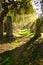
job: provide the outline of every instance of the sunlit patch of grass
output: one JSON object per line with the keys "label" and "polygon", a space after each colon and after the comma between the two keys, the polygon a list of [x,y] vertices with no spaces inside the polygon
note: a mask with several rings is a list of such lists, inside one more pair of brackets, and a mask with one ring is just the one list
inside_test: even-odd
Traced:
{"label": "sunlit patch of grass", "polygon": [[26,37],[31,35],[35,33],[30,33],[30,29],[18,29],[18,31],[13,34],[17,37]]}
{"label": "sunlit patch of grass", "polygon": [[40,59],[40,63],[39,61],[40,65],[43,65],[43,59]]}
{"label": "sunlit patch of grass", "polygon": [[16,37],[22,37],[27,35],[30,34],[30,30],[26,29],[19,29],[17,30],[19,31],[14,33]]}
{"label": "sunlit patch of grass", "polygon": [[[25,44],[29,39],[29,35],[31,37],[33,37],[35,33],[29,33],[28,35],[28,32],[25,36],[25,34],[20,35],[19,33],[18,37],[16,34],[17,39],[11,43],[12,47],[12,49],[17,47],[21,47],[20,46]],[[26,42],[25,40],[26,38]],[[21,40],[21,38],[22,38],[22,39]],[[23,41],[23,39],[24,39],[24,40]]]}

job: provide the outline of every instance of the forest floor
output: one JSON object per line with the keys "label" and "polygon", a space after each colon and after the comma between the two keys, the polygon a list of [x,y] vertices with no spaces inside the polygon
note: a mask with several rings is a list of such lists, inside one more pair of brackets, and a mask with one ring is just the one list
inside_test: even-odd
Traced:
{"label": "forest floor", "polygon": [[[12,37],[14,38],[10,39],[7,38],[6,37],[2,40],[1,38],[0,41],[0,65],[43,65],[43,32],[40,37],[34,37],[34,35],[28,37],[16,38]],[[7,39],[5,41],[5,38]]]}

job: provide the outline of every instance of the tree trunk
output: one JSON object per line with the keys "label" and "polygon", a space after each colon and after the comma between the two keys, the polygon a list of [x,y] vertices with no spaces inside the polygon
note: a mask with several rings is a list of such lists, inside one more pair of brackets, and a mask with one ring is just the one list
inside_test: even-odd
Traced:
{"label": "tree trunk", "polygon": [[3,19],[2,14],[2,6],[0,1],[0,36],[4,35],[3,34],[3,26],[2,17]]}
{"label": "tree trunk", "polygon": [[7,16],[7,27],[6,31],[8,38],[10,36],[11,38],[12,34],[12,23],[11,16]]}
{"label": "tree trunk", "polygon": [[36,31],[35,36],[40,36],[41,35],[40,32],[40,24],[41,20],[39,19],[37,19],[36,22]]}
{"label": "tree trunk", "polygon": [[4,35],[3,34],[3,22],[0,22],[0,36]]}

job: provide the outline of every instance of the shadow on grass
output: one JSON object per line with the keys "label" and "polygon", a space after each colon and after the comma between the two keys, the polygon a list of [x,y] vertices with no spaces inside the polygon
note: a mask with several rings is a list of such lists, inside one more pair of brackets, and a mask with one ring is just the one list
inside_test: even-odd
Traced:
{"label": "shadow on grass", "polygon": [[5,35],[1,37],[0,38],[0,44],[6,43],[10,43],[16,40],[17,39],[13,36],[10,37],[9,35],[9,37]]}
{"label": "shadow on grass", "polygon": [[[4,36],[0,36],[0,44],[9,43],[10,43],[18,39],[25,37],[25,36],[18,37],[11,35],[13,36],[9,36],[3,35]],[[32,33],[28,36],[26,37],[29,37],[31,36],[35,34],[33,33]]]}
{"label": "shadow on grass", "polygon": [[[27,43],[10,51],[7,51],[0,54],[0,63],[1,65],[43,65],[43,50],[42,50],[43,49],[43,40],[41,41],[40,44],[36,44],[34,43],[36,39],[37,41],[38,37],[33,37]],[[42,51],[41,50],[42,50]]]}

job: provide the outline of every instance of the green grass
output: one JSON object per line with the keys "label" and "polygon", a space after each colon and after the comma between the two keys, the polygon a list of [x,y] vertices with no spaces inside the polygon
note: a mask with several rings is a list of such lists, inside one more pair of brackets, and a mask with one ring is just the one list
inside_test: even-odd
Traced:
{"label": "green grass", "polygon": [[17,37],[27,37],[33,35],[34,35],[34,33],[30,33],[30,29],[18,29],[18,31],[13,33],[15,34],[14,35]]}
{"label": "green grass", "polygon": [[29,33],[30,35],[30,30],[28,29],[19,29],[17,30],[19,31],[14,33],[16,37],[20,37],[27,36]]}
{"label": "green grass", "polygon": [[[41,55],[42,53],[40,52],[40,50],[42,47],[40,47],[40,45],[43,46],[43,42],[41,41],[41,43],[39,44],[36,42],[36,44],[34,43],[38,39],[37,37],[33,37],[35,33],[30,33],[30,29],[25,28],[25,29],[18,29],[17,33],[15,30],[13,34],[14,34],[15,38],[10,38],[10,37],[7,37],[5,36],[3,38],[0,38],[0,40],[1,42],[0,42],[3,46],[4,44],[10,44],[13,47],[7,51],[5,51],[6,52],[0,53],[0,63],[1,65],[43,65],[43,60]],[[19,18],[20,17],[20,15],[16,16],[17,17],[17,20],[19,25],[21,23],[21,26],[24,26],[30,22],[30,27],[33,24],[33,22],[36,22],[36,18],[34,14],[29,14],[29,15],[21,15],[21,19]],[[9,15],[12,15],[12,19],[13,19],[13,15],[12,14],[10,14],[10,11],[9,11]],[[24,40],[24,38],[27,39],[27,41],[23,41]],[[33,38],[29,39],[32,36]],[[23,17],[24,17],[24,20],[23,20]],[[6,33],[3,34],[6,35]],[[16,21],[15,22],[17,23]],[[24,16],[25,16],[25,17]],[[7,46],[6,47],[7,47]]]}
{"label": "green grass", "polygon": [[[40,50],[41,48],[40,46],[42,46],[43,47],[43,41],[39,44],[36,42],[37,44],[34,44],[35,40],[39,39],[37,37],[34,37],[29,40],[26,44],[22,44],[21,46],[18,45],[18,47],[13,46],[16,47],[10,51],[3,52],[2,54],[0,54],[1,62],[2,64],[1,65],[43,65],[43,60],[41,54],[42,54]],[[17,43],[14,44],[17,45]],[[13,44],[13,43],[12,43]],[[18,43],[19,44],[19,43]],[[21,51],[22,50],[22,51]]]}

